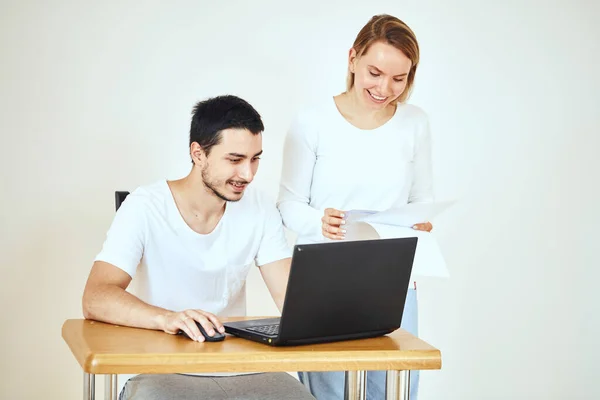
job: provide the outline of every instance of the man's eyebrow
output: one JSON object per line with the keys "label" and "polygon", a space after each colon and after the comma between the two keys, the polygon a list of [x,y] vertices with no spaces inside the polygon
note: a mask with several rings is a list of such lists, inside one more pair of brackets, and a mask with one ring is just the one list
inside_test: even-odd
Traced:
{"label": "man's eyebrow", "polygon": [[[368,67],[375,69],[377,72],[382,73],[384,72],[380,70],[380,69],[373,65],[368,65]],[[395,76],[399,77],[404,76],[408,75],[406,74],[408,73],[401,73],[403,74],[395,75]]]}
{"label": "man's eyebrow", "polygon": [[[227,153],[227,156],[235,157],[239,158],[243,158],[244,159],[248,157],[244,154],[236,153]],[[263,150],[262,150],[253,156],[254,157],[255,157],[259,156],[263,154]]]}

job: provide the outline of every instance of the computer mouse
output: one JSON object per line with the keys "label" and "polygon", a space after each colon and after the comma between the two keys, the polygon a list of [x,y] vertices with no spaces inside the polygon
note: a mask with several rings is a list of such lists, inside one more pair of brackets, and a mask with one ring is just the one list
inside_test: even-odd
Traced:
{"label": "computer mouse", "polygon": [[[215,333],[213,336],[209,336],[202,325],[199,322],[195,321],[201,333],[205,338],[205,341],[210,342],[214,342],[223,341],[225,338],[225,334],[221,333],[216,329],[214,329]],[[178,333],[184,335],[189,338],[189,335],[184,331],[180,330]]]}

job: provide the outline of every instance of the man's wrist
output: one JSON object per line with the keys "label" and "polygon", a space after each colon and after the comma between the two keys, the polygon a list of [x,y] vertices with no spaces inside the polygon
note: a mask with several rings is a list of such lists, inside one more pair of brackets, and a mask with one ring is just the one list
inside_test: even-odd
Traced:
{"label": "man's wrist", "polygon": [[172,313],[170,312],[172,311],[161,309],[156,309],[157,312],[153,319],[153,329],[164,331],[165,331],[165,328],[168,314]]}

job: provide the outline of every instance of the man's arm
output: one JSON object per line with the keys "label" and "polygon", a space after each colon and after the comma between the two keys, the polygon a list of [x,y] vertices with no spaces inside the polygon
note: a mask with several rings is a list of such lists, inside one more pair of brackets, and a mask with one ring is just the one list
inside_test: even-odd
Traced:
{"label": "man's arm", "polygon": [[287,258],[266,264],[260,267],[260,271],[264,281],[276,305],[280,312],[282,311],[290,272],[291,258]]}
{"label": "man's arm", "polygon": [[83,314],[86,319],[92,319],[119,325],[158,330],[162,330],[171,334],[176,334],[179,330],[183,330],[193,339],[204,342],[204,338],[194,321],[197,321],[203,325],[210,336],[213,325],[223,333],[224,329],[217,317],[210,313],[199,310],[187,310],[180,313],[149,305],[125,290],[133,279],[125,272],[119,268],[109,263],[101,261],[95,261],[87,281],[82,300]]}
{"label": "man's arm", "polygon": [[101,251],[96,257],[85,288],[82,300],[83,315],[87,318],[120,325],[159,330],[174,334],[182,330],[190,337],[200,341],[205,340],[194,321],[201,323],[210,336],[213,326],[223,332],[224,328],[214,315],[200,310],[188,310],[181,312],[175,312],[150,305],[126,291],[144,254],[148,210],[145,197],[136,191],[127,197],[117,212],[108,232]]}
{"label": "man's arm", "polygon": [[101,261],[95,261],[87,281],[82,300],[83,312],[85,318],[121,325],[131,326],[149,329],[162,329],[164,323],[161,319],[168,311],[161,308],[150,306],[125,290],[133,279],[125,272],[119,268],[109,263]]}

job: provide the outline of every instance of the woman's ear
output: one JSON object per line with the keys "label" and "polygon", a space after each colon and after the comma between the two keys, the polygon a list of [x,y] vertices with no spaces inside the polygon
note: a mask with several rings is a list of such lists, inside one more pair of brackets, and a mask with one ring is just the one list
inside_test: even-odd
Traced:
{"label": "woman's ear", "polygon": [[348,66],[349,70],[351,73],[355,73],[355,65],[357,58],[357,54],[355,49],[353,48],[352,47],[349,51],[348,62]]}

